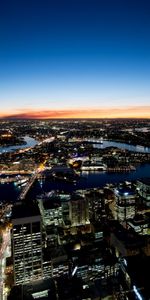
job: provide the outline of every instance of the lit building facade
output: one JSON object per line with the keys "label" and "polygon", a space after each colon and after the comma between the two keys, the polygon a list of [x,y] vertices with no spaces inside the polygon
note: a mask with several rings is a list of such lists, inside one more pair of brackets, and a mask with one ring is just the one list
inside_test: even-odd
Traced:
{"label": "lit building facade", "polygon": [[137,181],[137,188],[138,194],[142,197],[144,204],[148,207],[150,207],[150,178],[143,178],[145,179],[141,179]]}
{"label": "lit building facade", "polygon": [[102,192],[93,190],[85,194],[87,198],[89,203],[88,202],[89,208],[89,217],[91,221],[101,221],[101,219],[105,214],[104,198],[104,194]]}
{"label": "lit building facade", "polygon": [[26,283],[37,280],[42,278],[43,274],[42,253],[42,245],[41,222],[40,214],[36,214],[36,208],[33,214],[31,210],[30,212],[30,208],[31,207],[27,208],[22,205],[14,207],[14,213],[12,221],[13,225],[12,232],[12,246],[13,254],[14,276],[14,282],[16,285]]}
{"label": "lit building facade", "polygon": [[90,224],[89,217],[89,207],[87,198],[84,196],[83,196],[76,194],[77,195],[73,195],[69,204],[69,216],[71,223],[72,226],[76,226]]}
{"label": "lit building facade", "polygon": [[141,235],[150,235],[150,217],[146,216],[146,214],[137,214],[133,219],[129,220],[128,221],[127,223],[129,228],[131,228],[136,232]]}
{"label": "lit building facade", "polygon": [[119,220],[120,221],[126,221],[126,220],[134,217],[135,216],[136,198],[136,193],[132,190],[129,188],[121,188],[115,190],[115,218]]}
{"label": "lit building facade", "polygon": [[38,202],[40,211],[42,218],[42,219],[44,226],[52,225],[59,226],[63,224],[62,208],[61,205],[60,201],[56,198],[55,197],[47,198],[43,198],[42,196],[41,200],[39,197]]}

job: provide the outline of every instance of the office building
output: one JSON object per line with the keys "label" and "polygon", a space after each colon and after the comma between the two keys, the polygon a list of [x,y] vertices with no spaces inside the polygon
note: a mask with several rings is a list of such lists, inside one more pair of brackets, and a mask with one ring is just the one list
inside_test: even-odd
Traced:
{"label": "office building", "polygon": [[62,209],[60,200],[58,196],[52,194],[49,198],[49,196],[42,195],[42,196],[38,198],[38,203],[42,219],[43,225],[46,226],[52,225],[59,226],[63,224]]}
{"label": "office building", "polygon": [[132,218],[135,216],[136,204],[136,192],[131,189],[127,187],[125,188],[123,188],[115,189],[115,218],[119,220],[120,221],[125,221],[130,218]]}
{"label": "office building", "polygon": [[148,207],[150,207],[150,178],[144,178],[137,181],[137,190],[139,195],[142,199],[144,204]]}
{"label": "office building", "polygon": [[75,195],[72,195],[69,205],[70,205],[69,210],[69,216],[71,223],[72,226],[76,226],[89,224],[90,223],[89,218],[89,208],[88,201],[84,195],[77,194],[73,194]]}
{"label": "office building", "polygon": [[31,281],[35,281],[42,278],[43,274],[42,257],[42,242],[41,223],[41,219],[39,211],[37,206],[27,206],[23,204],[18,204],[13,207],[12,220],[13,227],[12,230],[12,247],[13,255],[14,277],[14,281],[15,285],[27,283]]}

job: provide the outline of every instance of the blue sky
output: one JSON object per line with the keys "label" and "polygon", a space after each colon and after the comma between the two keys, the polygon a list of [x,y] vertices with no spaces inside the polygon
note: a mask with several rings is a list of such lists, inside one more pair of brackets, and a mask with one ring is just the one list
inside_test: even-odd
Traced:
{"label": "blue sky", "polygon": [[24,112],[31,114],[35,111],[76,110],[82,110],[91,109],[112,108],[123,108],[145,106],[147,113],[149,112],[150,84],[150,0],[117,0],[77,0],[63,1],[32,0],[12,1],[0,1],[0,93],[1,115],[20,115]]}

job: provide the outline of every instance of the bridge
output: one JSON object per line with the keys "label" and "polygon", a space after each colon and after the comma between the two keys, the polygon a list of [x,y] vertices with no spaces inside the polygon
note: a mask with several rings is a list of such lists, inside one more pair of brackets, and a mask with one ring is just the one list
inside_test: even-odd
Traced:
{"label": "bridge", "polygon": [[27,186],[26,184],[19,196],[19,200],[21,200],[25,199],[26,196],[31,187],[37,178],[39,173],[37,170],[36,173],[33,174],[29,180],[27,184]]}
{"label": "bridge", "polygon": [[50,143],[54,141],[55,139],[55,137],[49,137],[51,138],[47,138],[42,141],[38,143],[38,145],[42,145],[44,143]]}
{"label": "bridge", "polygon": [[51,167],[49,168],[45,167],[46,161],[47,161],[45,158],[45,161],[39,165],[39,166],[36,170],[32,175],[28,182],[23,189],[19,196],[19,200],[21,200],[25,199],[26,196],[28,192],[32,186],[35,181],[39,176],[45,169],[50,169]]}
{"label": "bridge", "polygon": [[[28,192],[37,178],[38,178],[39,174],[43,172],[45,170],[45,166],[46,160],[41,164],[40,165],[35,172],[31,177],[28,182],[27,185],[26,184],[19,196],[19,200],[24,200]],[[52,137],[48,138],[38,143],[38,145],[40,145],[44,143],[50,143],[54,141],[55,139],[55,137]]]}

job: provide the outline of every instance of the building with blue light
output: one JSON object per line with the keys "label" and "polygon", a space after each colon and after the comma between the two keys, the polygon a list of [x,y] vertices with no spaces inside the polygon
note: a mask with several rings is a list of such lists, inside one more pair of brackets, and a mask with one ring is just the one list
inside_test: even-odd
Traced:
{"label": "building with blue light", "polygon": [[136,205],[136,201],[137,195],[136,197],[136,192],[131,189],[132,188],[126,187],[125,188],[121,188],[115,189],[115,218],[122,222],[128,220],[126,219],[133,218],[135,215]]}

